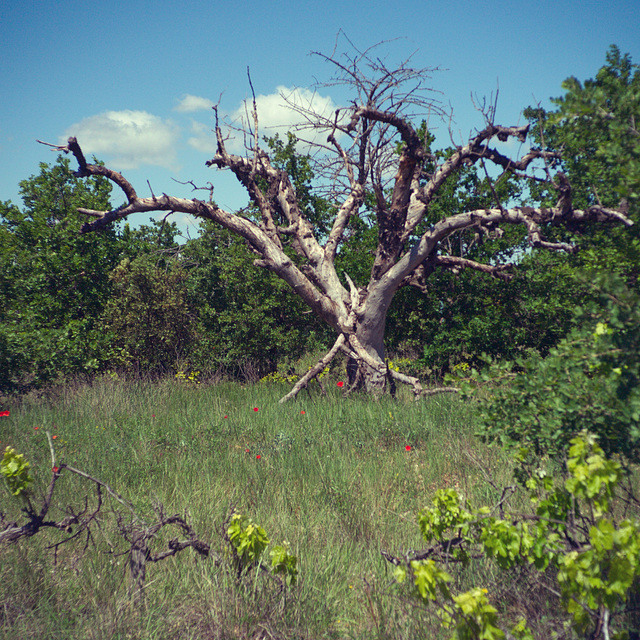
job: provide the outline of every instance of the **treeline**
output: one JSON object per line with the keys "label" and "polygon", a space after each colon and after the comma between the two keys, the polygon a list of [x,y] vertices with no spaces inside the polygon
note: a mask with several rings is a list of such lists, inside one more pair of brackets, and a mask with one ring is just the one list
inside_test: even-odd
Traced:
{"label": "treeline", "polygon": [[[254,258],[244,241],[206,222],[198,237],[181,244],[176,225],[168,219],[133,228],[126,225],[87,235],[78,233],[85,220],[75,208],[110,209],[111,186],[105,178],[76,179],[68,159],[61,156],[54,165],[41,164],[39,173],[21,182],[22,207],[8,202],[0,204],[0,391],[13,393],[75,375],[92,375],[106,371],[153,376],[191,370],[255,380],[280,367],[289,367],[306,354],[328,347],[334,340],[331,330],[318,320],[280,279],[253,265]],[[424,291],[405,286],[396,297],[388,318],[387,347],[390,358],[404,358],[403,371],[436,378],[457,367],[476,364],[483,353],[507,360],[531,352],[544,354],[572,329],[575,308],[596,297],[589,283],[593,273],[613,273],[636,289],[640,266],[638,224],[631,228],[590,228],[579,232],[555,227],[545,230],[550,239],[571,242],[581,250],[571,256],[530,249],[507,238],[478,231],[460,238],[460,251],[478,261],[507,260],[514,264],[509,282],[472,271],[437,271]],[[571,181],[573,203],[585,208],[595,203],[616,207],[624,197],[631,219],[637,220],[640,173],[640,140],[635,123],[640,120],[640,72],[613,46],[596,78],[583,84],[572,78],[564,82],[565,95],[555,100],[556,110],[527,109],[535,145],[562,153],[561,169]],[[496,198],[527,197],[531,203],[556,202],[558,194],[540,190],[536,182],[512,175],[491,183],[483,171],[470,168],[449,184],[437,207],[443,214],[494,205]],[[280,166],[288,171],[309,219],[321,230],[327,229],[333,213],[327,203],[312,193],[313,176],[309,160],[295,154],[294,139],[267,141]],[[377,239],[375,217],[364,212],[350,222],[350,233],[337,258],[339,274],[346,270],[356,283],[367,280]],[[434,152],[440,161],[451,151]]]}
{"label": "treeline", "polygon": [[195,367],[203,371],[223,370],[230,375],[253,377],[264,374],[284,358],[296,358],[323,340],[326,333],[277,279],[251,266],[252,258],[241,242],[224,232],[205,225],[199,238],[180,245],[175,223],[154,221],[133,230],[128,224],[98,233],[82,235],[78,231],[85,220],[75,207],[109,209],[110,184],[105,179],[75,179],[68,159],[60,157],[54,166],[41,165],[39,174],[21,182],[22,209],[6,202],[0,209],[0,289],[2,297],[0,336],[0,385],[5,392],[51,382],[65,376],[109,371],[154,375]]}

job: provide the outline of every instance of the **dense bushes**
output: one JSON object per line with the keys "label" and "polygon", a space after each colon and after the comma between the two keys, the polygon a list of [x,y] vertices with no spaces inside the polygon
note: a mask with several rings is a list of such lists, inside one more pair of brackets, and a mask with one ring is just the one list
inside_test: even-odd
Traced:
{"label": "dense bushes", "polygon": [[111,289],[108,276],[117,263],[120,251],[120,241],[116,231],[109,230],[90,236],[78,235],[83,221],[75,207],[104,208],[108,206],[110,186],[106,180],[99,179],[81,180],[74,177],[67,160],[61,158],[54,166],[42,164],[40,174],[22,182],[21,189],[24,205],[22,210],[10,203],[0,204],[0,288],[3,298],[0,314],[0,361],[4,364],[0,377],[3,390],[19,389],[26,385],[47,383],[69,373],[89,373],[97,370],[103,360],[106,346],[105,337],[98,320]]}
{"label": "dense bushes", "polygon": [[617,280],[602,279],[592,286],[601,298],[601,305],[593,303],[575,312],[576,326],[544,359],[536,354],[527,358],[520,358],[511,363],[497,363],[481,373],[474,372],[473,381],[490,383],[494,386],[490,398],[484,402],[480,420],[483,436],[490,441],[497,440],[504,446],[526,448],[531,460],[539,460],[541,456],[560,458],[565,454],[569,441],[586,428],[597,437],[607,456],[616,454],[636,463],[640,458],[640,296]]}
{"label": "dense bushes", "polygon": [[244,242],[225,230],[207,224],[202,226],[201,235],[186,245],[182,254],[189,273],[187,285],[189,304],[196,317],[197,338],[191,346],[189,357],[192,366],[207,370],[221,369],[225,374],[256,379],[276,369],[279,363],[295,360],[329,342],[331,335],[329,331],[291,290],[284,282],[269,272],[253,266],[254,257]]}

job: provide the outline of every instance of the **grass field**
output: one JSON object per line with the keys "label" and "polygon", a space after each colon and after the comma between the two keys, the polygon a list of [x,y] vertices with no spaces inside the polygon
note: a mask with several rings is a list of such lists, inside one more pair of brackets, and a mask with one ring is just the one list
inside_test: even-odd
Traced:
{"label": "grass field", "polygon": [[[277,403],[288,387],[275,384],[197,386],[189,383],[131,384],[106,380],[92,385],[61,389],[45,399],[26,399],[0,422],[0,447],[13,446],[30,460],[36,493],[45,489],[51,478],[51,460],[45,430],[53,434],[58,464],[64,462],[102,480],[122,495],[147,522],[154,521],[153,503],[162,503],[167,513],[186,514],[199,538],[225,559],[223,524],[233,508],[262,525],[273,542],[288,541],[299,565],[299,582],[281,594],[274,580],[255,572],[239,582],[227,563],[200,558],[190,549],[147,567],[144,605],[133,604],[125,551],[126,547],[115,526],[117,511],[128,517],[125,507],[107,498],[91,540],[80,539],[59,546],[56,558],[50,546],[66,536],[52,529],[0,548],[0,636],[6,638],[446,638],[432,612],[414,602],[394,581],[380,550],[398,553],[424,546],[416,522],[417,511],[425,506],[438,488],[455,487],[476,504],[495,501],[497,494],[484,479],[487,473],[500,485],[512,482],[510,463],[501,451],[483,446],[475,437],[470,409],[453,395],[440,395],[415,403],[408,397],[372,399],[362,396],[345,397],[335,386],[326,399],[313,391],[284,406]],[[96,491],[90,482],[64,470],[57,486],[50,518],[61,519],[68,504],[77,511],[83,508],[86,495],[94,504]],[[510,585],[498,585],[490,567],[475,564],[462,575],[451,568],[459,589],[485,585],[510,591]],[[0,509],[8,520],[20,520],[19,501],[2,492]],[[176,532],[161,533],[153,546],[161,549]]]}

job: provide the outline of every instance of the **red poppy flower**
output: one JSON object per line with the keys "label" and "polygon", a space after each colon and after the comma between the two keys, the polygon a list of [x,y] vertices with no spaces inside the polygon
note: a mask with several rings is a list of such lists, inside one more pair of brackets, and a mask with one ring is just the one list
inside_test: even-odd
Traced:
{"label": "red poppy flower", "polygon": [[245,453],[249,453],[250,451],[250,449],[246,449],[245,452]]}
{"label": "red poppy flower", "polygon": [[256,412],[260,411],[259,410],[259,409],[258,407],[254,407],[253,411]]}
{"label": "red poppy flower", "polygon": [[0,411],[0,417],[8,417],[10,415],[10,411],[8,410],[4,410],[6,411]]}
{"label": "red poppy flower", "polygon": [[344,382],[342,381],[338,381],[337,384],[338,387],[342,388],[344,386]]}
{"label": "red poppy flower", "polygon": [[305,414],[305,411],[303,410],[302,409],[300,413],[303,415]]}
{"label": "red poppy flower", "polygon": [[228,415],[223,416],[224,419],[227,419],[228,417]]}
{"label": "red poppy flower", "polygon": [[257,460],[261,459],[261,455],[259,453],[257,456],[256,454],[256,459],[259,459]]}
{"label": "red poppy flower", "polygon": [[39,430],[39,427],[37,426],[33,428],[35,429],[33,430]]}
{"label": "red poppy flower", "polygon": [[53,435],[52,438],[52,439],[56,439],[57,437],[57,435]]}
{"label": "red poppy flower", "polygon": [[410,451],[411,450],[411,446],[410,445],[406,445],[405,447],[406,451]]}
{"label": "red poppy flower", "polygon": [[52,470],[54,473],[58,473],[59,472],[59,468],[58,466],[54,466],[52,469]]}

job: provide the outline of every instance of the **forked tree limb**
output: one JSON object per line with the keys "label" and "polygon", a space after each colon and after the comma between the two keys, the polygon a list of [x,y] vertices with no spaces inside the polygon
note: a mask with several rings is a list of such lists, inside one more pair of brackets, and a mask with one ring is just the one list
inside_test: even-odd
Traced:
{"label": "forked tree limb", "polygon": [[51,146],[65,153],[72,153],[78,163],[78,170],[73,174],[77,177],[87,177],[91,175],[100,175],[107,178],[119,186],[122,190],[127,198],[128,202],[132,203],[138,199],[137,193],[129,181],[124,178],[121,174],[102,165],[88,165],[83,152],[76,137],[68,137],[67,145],[59,145],[57,146],[38,140],[39,143]]}

